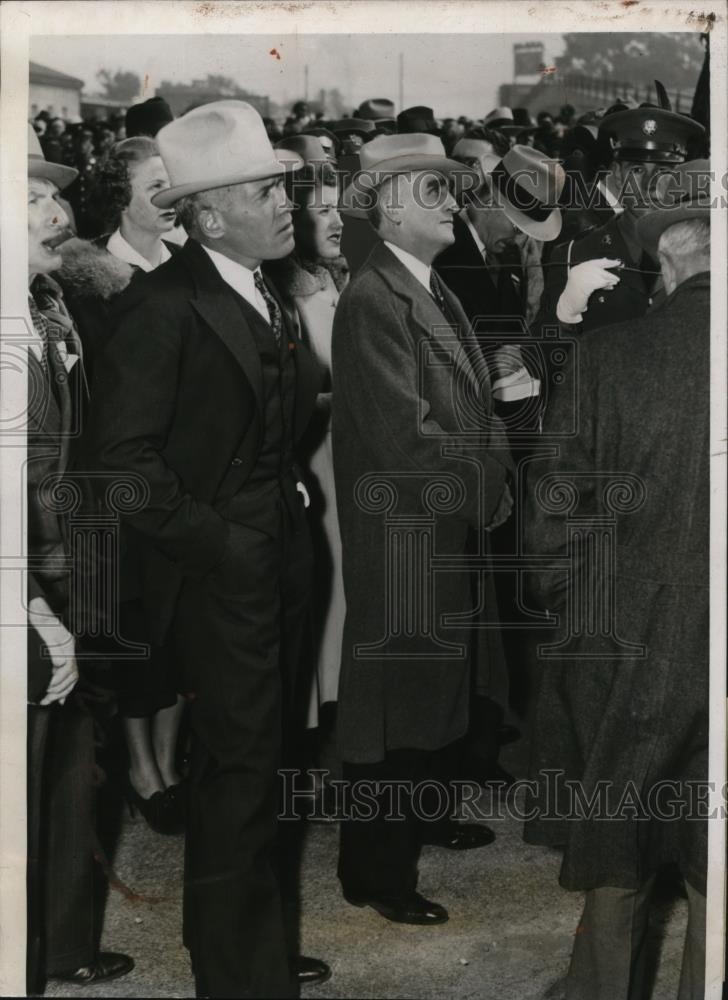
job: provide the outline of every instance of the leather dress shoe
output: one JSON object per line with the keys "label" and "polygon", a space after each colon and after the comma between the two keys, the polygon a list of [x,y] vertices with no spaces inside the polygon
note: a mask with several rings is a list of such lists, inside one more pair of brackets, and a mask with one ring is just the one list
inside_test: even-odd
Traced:
{"label": "leather dress shoe", "polygon": [[329,980],[332,974],[329,965],[324,961],[314,958],[303,956],[299,956],[292,959],[291,964],[292,972],[300,986],[304,986],[323,983]]}
{"label": "leather dress shoe", "polygon": [[55,980],[72,983],[78,986],[86,986],[115,979],[127,974],[134,968],[134,960],[130,957],[121,953],[105,952],[100,952],[92,965],[88,966],[83,966],[71,971],[59,973],[49,973],[48,978]]}
{"label": "leather dress shoe", "polygon": [[440,905],[426,899],[418,893],[414,892],[401,899],[387,899],[372,897],[365,897],[344,893],[344,897],[351,905],[359,907],[369,906],[375,910],[382,916],[393,922],[428,926],[444,923],[449,919],[447,910]]}
{"label": "leather dress shoe", "polygon": [[446,832],[440,835],[422,840],[424,844],[439,846],[452,850],[468,850],[482,847],[491,844],[495,839],[495,834],[490,828],[482,824],[468,823],[453,823]]}

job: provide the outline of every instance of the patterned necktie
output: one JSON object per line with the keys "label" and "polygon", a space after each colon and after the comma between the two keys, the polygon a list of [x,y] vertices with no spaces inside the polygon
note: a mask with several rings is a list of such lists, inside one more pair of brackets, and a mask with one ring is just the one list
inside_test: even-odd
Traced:
{"label": "patterned necktie", "polygon": [[260,271],[256,270],[254,273],[254,280],[256,288],[264,300],[268,311],[270,324],[276,340],[276,344],[280,346],[282,327],[282,318],[281,311],[277,303],[267,287]]}
{"label": "patterned necktie", "polygon": [[433,298],[443,314],[448,323],[454,325],[458,325],[457,319],[453,314],[446,300],[438,279],[433,269],[430,272],[430,290]]}
{"label": "patterned necktie", "polygon": [[42,353],[40,362],[42,370],[47,377],[48,373],[48,345],[50,326],[44,315],[39,309],[32,295],[28,295],[28,299],[30,315],[35,330],[42,340]]}

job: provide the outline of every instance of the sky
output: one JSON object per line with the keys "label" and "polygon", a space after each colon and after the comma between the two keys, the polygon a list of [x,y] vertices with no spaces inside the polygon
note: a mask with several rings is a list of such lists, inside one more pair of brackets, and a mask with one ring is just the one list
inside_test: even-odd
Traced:
{"label": "sky", "polygon": [[[404,107],[421,104],[433,107],[436,117],[462,114],[481,118],[496,106],[498,85],[513,81],[513,42],[544,41],[547,64],[564,49],[562,37],[556,34],[498,34],[489,23],[487,35],[464,34],[298,35],[144,35],[31,37],[30,59],[85,80],[86,93],[100,92],[95,73],[102,68],[135,71],[147,85],[146,97],[164,80],[183,82],[213,74],[231,77],[250,92],[266,95],[278,103],[291,102],[304,96],[304,66],[309,66],[309,97],[314,100],[320,89],[337,86],[352,109],[367,98],[388,97],[399,106],[399,52],[404,54]],[[274,49],[281,59],[269,54]]]}

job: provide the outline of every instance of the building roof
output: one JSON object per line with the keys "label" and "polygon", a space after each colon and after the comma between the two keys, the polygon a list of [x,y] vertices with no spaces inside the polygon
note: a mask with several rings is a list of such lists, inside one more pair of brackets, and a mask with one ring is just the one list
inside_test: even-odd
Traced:
{"label": "building roof", "polygon": [[81,90],[84,85],[84,81],[48,67],[36,63],[31,61],[29,64],[29,78],[31,84],[42,84],[60,87],[68,89]]}

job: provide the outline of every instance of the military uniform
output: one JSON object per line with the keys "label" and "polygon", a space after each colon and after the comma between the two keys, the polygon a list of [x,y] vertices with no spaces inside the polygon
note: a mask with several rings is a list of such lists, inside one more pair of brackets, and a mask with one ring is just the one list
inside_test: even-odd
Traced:
{"label": "military uniform", "polygon": [[[614,216],[601,226],[588,229],[571,240],[563,242],[554,249],[545,267],[544,291],[537,315],[531,327],[532,334],[541,339],[547,329],[562,326],[556,315],[557,303],[567,283],[570,268],[585,261],[606,258],[623,261],[624,267],[618,271],[620,282],[612,289],[597,289],[589,298],[580,323],[569,327],[569,331],[584,332],[606,325],[640,318],[661,295],[662,286],[658,263],[645,254],[629,234],[629,208],[623,214]],[[697,142],[706,132],[698,123],[665,107],[643,105],[638,108],[622,110],[605,115],[599,126],[599,135],[610,143],[615,160],[633,163],[659,163],[667,170],[686,160],[688,144]]]}
{"label": "military uniform", "polygon": [[562,325],[556,317],[556,306],[566,284],[570,268],[587,260],[604,258],[619,259],[627,266],[617,271],[621,281],[612,289],[598,289],[590,297],[582,321],[576,328],[581,332],[610,324],[638,318],[644,315],[660,293],[661,285],[658,265],[625,235],[623,216],[615,216],[602,227],[592,227],[570,241],[557,246],[545,268],[544,291],[537,316],[532,325],[532,333],[541,337],[545,328]]}

